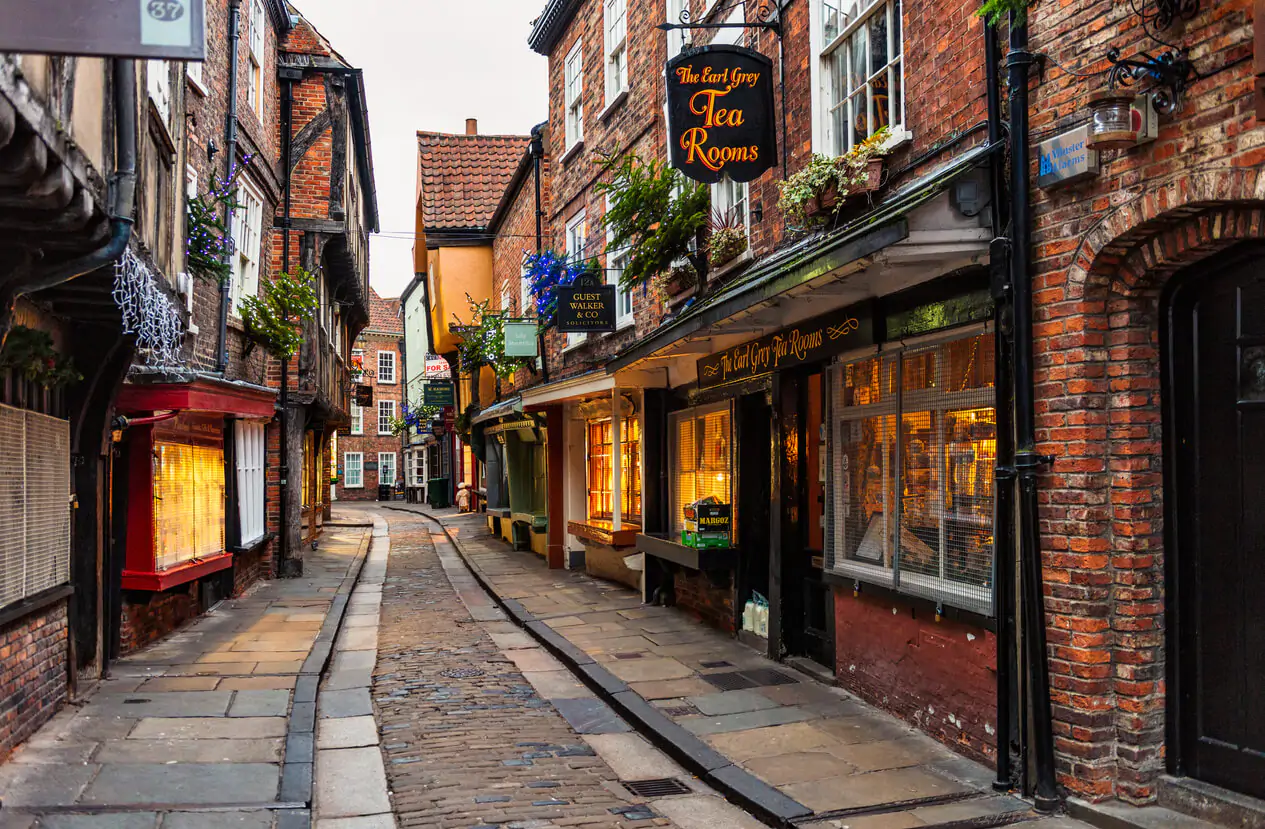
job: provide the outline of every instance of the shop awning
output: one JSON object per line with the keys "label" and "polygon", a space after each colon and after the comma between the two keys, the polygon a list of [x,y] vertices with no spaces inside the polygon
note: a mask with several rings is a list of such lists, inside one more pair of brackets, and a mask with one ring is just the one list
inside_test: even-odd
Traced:
{"label": "shop awning", "polygon": [[248,383],[228,381],[204,376],[195,376],[190,379],[179,382],[125,383],[120,392],[116,408],[123,415],[169,410],[216,413],[254,418],[271,418],[275,412],[277,391]]}
{"label": "shop awning", "polygon": [[713,326],[795,292],[811,293],[815,283],[833,275],[858,270],[869,257],[910,238],[908,214],[944,193],[955,180],[985,162],[997,146],[983,145],[964,154],[943,167],[911,183],[892,194],[875,209],[837,230],[813,235],[769,256],[737,280],[702,302],[687,309],[608,363],[605,370],[613,375]]}
{"label": "shop awning", "polygon": [[522,397],[516,396],[499,402],[481,411],[472,418],[471,424],[476,425],[507,416],[521,414],[523,407]]}
{"label": "shop awning", "polygon": [[575,399],[602,393],[609,394],[615,387],[614,379],[603,369],[597,369],[576,376],[555,381],[523,391],[521,396],[523,408],[532,408],[566,400]]}

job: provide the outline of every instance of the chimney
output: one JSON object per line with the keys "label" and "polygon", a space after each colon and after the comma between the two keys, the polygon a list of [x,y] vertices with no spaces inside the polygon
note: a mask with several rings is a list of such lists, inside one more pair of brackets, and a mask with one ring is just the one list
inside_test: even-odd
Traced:
{"label": "chimney", "polygon": [[477,119],[473,118],[466,119],[465,135],[478,135],[478,130]]}

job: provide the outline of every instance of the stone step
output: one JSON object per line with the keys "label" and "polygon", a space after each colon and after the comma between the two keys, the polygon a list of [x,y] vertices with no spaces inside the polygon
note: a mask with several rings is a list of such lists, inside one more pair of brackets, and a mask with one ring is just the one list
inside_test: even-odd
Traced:
{"label": "stone step", "polygon": [[1218,787],[1198,780],[1165,776],[1161,779],[1159,787],[1159,804],[1172,810],[1197,817],[1213,824],[1241,829],[1265,829],[1265,801]]}
{"label": "stone step", "polygon": [[1158,805],[1139,807],[1117,801],[1093,803],[1073,799],[1068,801],[1068,814],[1101,829],[1220,829],[1220,825]]}

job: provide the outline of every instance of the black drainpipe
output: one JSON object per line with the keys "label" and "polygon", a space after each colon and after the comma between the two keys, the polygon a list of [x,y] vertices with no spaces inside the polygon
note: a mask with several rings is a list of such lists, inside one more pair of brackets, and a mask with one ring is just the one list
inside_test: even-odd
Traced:
{"label": "black drainpipe", "polygon": [[1019,481],[1020,561],[1022,584],[1024,655],[1028,670],[1028,697],[1032,726],[1032,745],[1030,750],[1035,768],[1034,802],[1038,811],[1049,813],[1059,807],[1054,768],[1053,736],[1038,513],[1038,475],[1042,467],[1053,462],[1053,458],[1036,452],[1032,290],[1029,260],[1031,241],[1029,185],[1029,145],[1028,94],[1029,69],[1035,58],[1028,50],[1027,26],[1012,13],[1010,20],[1010,46],[1007,61],[1010,93],[1011,213],[1011,243],[1010,256],[1014,322],[1015,418],[1017,448],[1014,465]]}
{"label": "black drainpipe", "polygon": [[[542,184],[543,132],[548,122],[543,122],[532,128],[529,151],[533,159],[534,169],[536,243],[536,251],[539,255],[543,250],[543,235]],[[540,354],[541,374],[542,382],[548,382],[548,370],[544,331],[540,330],[538,334],[538,350]]]}
{"label": "black drainpipe", "polygon": [[[996,727],[997,751],[995,791],[1007,791],[1012,787],[1010,745],[1012,734],[1012,665],[1016,657],[1013,603],[1014,585],[1014,510],[1013,489],[1015,477],[1013,458],[1012,374],[1010,361],[1011,327],[1008,247],[1003,236],[1003,219],[1006,206],[1005,155],[995,148],[989,166],[991,229],[995,240],[989,251],[993,282],[995,340],[996,439],[993,600],[997,629],[996,642],[997,688]],[[986,24],[984,28],[986,66],[988,142],[997,149],[1002,139],[999,60],[1000,54],[999,37],[995,26]]]}
{"label": "black drainpipe", "polygon": [[[240,32],[240,0],[230,0],[230,10],[228,30],[229,54],[227,92],[226,141],[225,165],[227,182],[232,177],[236,160],[237,124],[238,71]],[[219,373],[225,373],[228,365],[228,319],[230,296],[230,283],[226,280],[220,284],[220,297],[217,366]],[[225,227],[232,228],[233,208],[231,201],[226,205]],[[225,252],[226,260],[232,253]]]}
{"label": "black drainpipe", "polygon": [[[301,71],[284,68],[281,73],[285,89],[281,119],[281,137],[283,144],[284,201],[282,227],[282,269],[285,274],[290,274],[290,233],[292,221],[292,203],[293,87],[295,82],[302,79]],[[280,433],[279,438],[280,459],[279,468],[279,537],[276,572],[282,576],[287,560],[289,538],[287,533],[288,449],[288,425],[289,421],[288,394],[289,360],[282,358],[280,367],[279,422]]]}

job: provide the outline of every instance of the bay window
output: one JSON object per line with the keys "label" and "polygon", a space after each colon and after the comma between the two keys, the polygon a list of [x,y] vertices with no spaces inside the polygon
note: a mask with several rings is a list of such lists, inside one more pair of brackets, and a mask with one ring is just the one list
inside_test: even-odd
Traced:
{"label": "bay window", "polygon": [[265,427],[264,422],[239,420],[235,424],[235,446],[240,537],[240,545],[244,547],[259,541],[265,534],[264,513]]}
{"label": "bay window", "polygon": [[928,346],[897,350],[836,366],[833,371],[831,464],[834,484],[828,510],[828,568],[837,574],[889,585],[897,590],[976,612],[991,613],[993,550],[993,474],[996,434],[992,334],[978,334]]}
{"label": "bay window", "polygon": [[564,74],[565,112],[565,147],[569,151],[584,141],[583,109],[583,44],[581,39],[566,57]]}
{"label": "bay window", "polygon": [[840,155],[885,126],[899,134],[904,121],[902,22],[901,0],[813,0],[817,28],[813,39],[820,45],[818,65],[820,104],[815,108],[819,118],[818,132],[827,154]]}
{"label": "bay window", "polygon": [[344,488],[363,488],[363,452],[344,452],[344,473],[343,484]]}
{"label": "bay window", "polygon": [[680,540],[684,528],[686,506],[710,497],[721,504],[732,505],[732,423],[729,403],[724,403],[672,413],[669,417],[670,506],[671,510],[669,527],[672,540]]}
{"label": "bay window", "polygon": [[[588,490],[587,511],[589,519],[613,520],[614,502],[613,424],[611,420],[588,422],[586,430],[588,456],[587,481]],[[642,504],[640,446],[640,422],[636,416],[624,418],[621,425],[621,521],[640,525]]]}
{"label": "bay window", "polygon": [[626,21],[627,15],[627,0],[605,0],[604,21],[606,60],[606,105],[611,105],[619,95],[628,91],[627,31]]}

